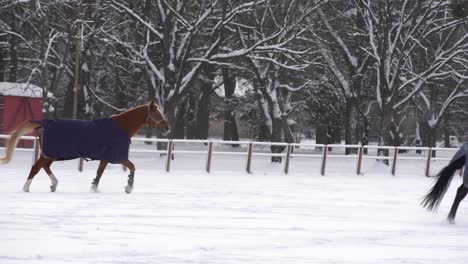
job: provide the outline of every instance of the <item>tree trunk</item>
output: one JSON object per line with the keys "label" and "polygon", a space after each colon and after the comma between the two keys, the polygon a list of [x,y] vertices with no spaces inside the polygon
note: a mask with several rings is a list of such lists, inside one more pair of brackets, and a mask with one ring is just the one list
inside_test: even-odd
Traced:
{"label": "tree trunk", "polygon": [[188,139],[196,139],[197,137],[197,132],[196,113],[198,112],[197,105],[197,101],[196,96],[194,90],[196,89],[191,89],[191,91],[187,94],[188,108],[187,106],[186,121],[186,128],[187,126],[186,137]]}
{"label": "tree trunk", "polygon": [[[65,43],[64,52],[60,62],[60,68],[56,69],[53,75],[51,82],[51,84],[48,90],[53,93],[54,93],[58,90],[58,86],[62,78],[62,76],[65,71],[65,67],[67,67],[67,61],[71,46],[71,37],[69,37]],[[58,108],[57,106],[58,102],[53,100],[54,104],[54,115],[53,113],[54,118],[58,118],[57,110],[58,112]],[[69,32],[69,36],[70,36],[74,35]]]}
{"label": "tree trunk", "polygon": [[293,133],[291,129],[291,126],[289,125],[287,117],[283,115],[282,118],[282,129],[284,134],[285,142],[290,143],[294,143],[295,141],[295,139]]}
{"label": "tree trunk", "polygon": [[[346,102],[345,121],[345,144],[350,145],[354,145],[359,143],[358,134],[358,118],[359,116],[358,101],[356,97],[350,97],[352,98],[347,98]],[[358,153],[356,148],[346,148],[345,153],[346,155],[354,153]]]}
{"label": "tree trunk", "polygon": [[[369,144],[369,122],[367,117],[363,114],[362,115],[362,130],[360,134],[361,134],[361,145],[364,146]],[[368,154],[368,149],[364,147],[363,152],[364,154]]]}
{"label": "tree trunk", "polygon": [[[233,112],[231,99],[234,94],[236,85],[236,81],[235,76],[232,75],[228,69],[222,69],[224,86],[225,94],[225,99],[224,122],[224,131],[223,140],[230,141],[238,141],[239,139],[238,137],[237,126]],[[238,147],[238,144],[233,144],[232,147]]]}
{"label": "tree trunk", "polygon": [[[426,119],[424,123],[426,127],[427,131],[427,146],[430,147],[436,147],[437,135],[437,128],[439,124],[438,122],[434,124],[430,122],[435,115],[437,103],[438,103],[439,94],[440,90],[436,84],[432,83],[431,82],[428,86],[429,90],[430,102],[430,106],[426,114]],[[432,152],[432,157],[435,157],[436,155],[435,151]]]}
{"label": "tree trunk", "polygon": [[49,105],[47,93],[48,89],[47,83],[48,71],[46,60],[46,50],[47,44],[45,30],[45,16],[42,20],[40,31],[41,36],[40,51],[40,56],[43,63],[40,67],[40,84],[43,92],[42,94],[42,98],[45,111],[45,116],[48,117],[49,115]]}
{"label": "tree trunk", "polygon": [[[233,116],[232,111],[226,110],[224,114],[224,129],[223,140],[228,141],[239,141],[239,137],[236,119],[234,115]],[[232,147],[239,147],[239,144],[231,144]]]}
{"label": "tree trunk", "polygon": [[[80,111],[78,109],[79,107],[76,108],[77,112],[75,117],[73,112],[74,112],[75,81],[78,77],[80,68],[78,64],[80,62],[76,60],[76,57],[80,57],[78,55],[79,46],[79,42],[75,41],[76,32],[73,32],[74,28],[70,29],[70,31],[73,34],[70,39],[70,53],[68,58],[71,62],[70,65],[72,65],[69,70],[74,74],[70,76],[70,80],[67,87],[67,91],[65,97],[65,102],[63,108],[63,114],[65,118],[77,118]],[[78,95],[77,100],[81,99]]]}
{"label": "tree trunk", "polygon": [[315,139],[317,144],[329,144],[328,124],[317,124],[315,128]]}
{"label": "tree trunk", "polygon": [[271,139],[271,134],[270,129],[266,124],[262,123],[260,123],[258,127],[258,135],[257,137],[259,141],[269,141],[270,137]]}
{"label": "tree trunk", "polygon": [[[228,141],[233,140],[232,137],[232,131],[233,133],[232,126],[232,122],[233,118],[232,111],[228,109],[227,108],[224,112],[224,125],[223,140]],[[226,99],[225,102],[227,101]]]}
{"label": "tree trunk", "polygon": [[[4,82],[5,78],[5,57],[6,51],[5,53],[6,48],[1,44],[0,47],[0,82]],[[5,43],[6,41],[6,36],[4,35],[0,35],[0,43],[1,43]]]}
{"label": "tree trunk", "polygon": [[[422,146],[430,147],[434,147],[436,146],[437,136],[436,138],[437,132],[437,126],[435,126],[431,127],[427,119],[423,118],[420,123],[420,133],[422,144]],[[435,151],[433,151],[433,155],[435,158]]]}
{"label": "tree trunk", "polygon": [[[383,104],[381,111],[381,124],[379,134],[379,146],[394,146],[394,140],[395,132],[393,126],[393,119],[391,105],[387,104]],[[377,156],[382,156],[389,157],[389,149],[378,149]],[[384,164],[389,165],[389,163],[387,159],[381,160]]]}
{"label": "tree trunk", "polygon": [[[277,118],[272,118],[272,127],[271,142],[282,142],[282,120]],[[274,153],[280,153],[284,150],[284,146],[278,146],[272,145],[271,148],[271,152]],[[282,157],[280,156],[272,156],[271,158],[271,162],[276,162],[281,163],[282,161]]]}
{"label": "tree trunk", "polygon": [[[282,142],[283,130],[282,109],[281,111],[280,100],[276,92],[268,92],[271,88],[276,89],[276,88],[271,87],[275,85],[273,84],[266,85],[267,81],[263,83],[267,86],[260,90],[260,91],[264,100],[260,106],[263,110],[271,119],[271,135],[270,142]],[[271,153],[281,153],[285,147],[283,146],[271,145]],[[282,162],[282,157],[280,156],[272,156],[271,162]],[[263,105],[264,102],[267,105]],[[269,80],[273,82],[275,81]]]}
{"label": "tree trunk", "polygon": [[[148,100],[151,100],[156,98],[156,91],[151,82],[151,79],[147,78],[147,82]],[[148,138],[152,138],[154,133],[154,129],[148,126],[146,126],[145,129],[145,137]],[[141,74],[134,74],[137,76],[135,76],[136,78],[141,77]],[[152,142],[148,141],[147,140],[146,144],[152,144]],[[138,79],[137,78],[135,83],[138,83]],[[148,72],[147,76],[149,74]],[[159,101],[158,103],[160,103]]]}
{"label": "tree trunk", "polygon": [[[73,112],[74,90],[74,83],[73,79],[71,80],[70,80],[68,85],[65,99],[63,117],[66,118],[73,118]],[[76,118],[78,119],[82,119],[83,117],[84,100],[83,89],[79,89],[77,99],[78,97],[77,108],[77,114]]]}
{"label": "tree trunk", "polygon": [[288,114],[291,109],[290,103],[291,95],[290,97],[290,92],[286,90],[282,90],[277,92],[278,98],[278,103],[280,107],[277,109],[280,109],[281,113],[282,125],[282,129],[284,137],[284,141],[288,143],[293,143],[295,142],[295,138],[292,129],[291,125],[289,123]]}
{"label": "tree trunk", "polygon": [[258,106],[258,111],[259,115],[258,117],[259,121],[258,130],[258,140],[261,141],[269,141],[272,137],[272,133],[269,124],[272,121],[268,112],[265,100],[263,96],[259,90],[259,83],[256,81],[254,82],[255,96]]}
{"label": "tree trunk", "polygon": [[208,139],[209,125],[210,106],[212,89],[211,85],[210,85],[206,83],[202,83],[201,87],[202,91],[202,94],[199,103],[197,117],[197,134],[198,134],[197,138],[200,139]]}
{"label": "tree trunk", "polygon": [[186,101],[185,99],[183,104],[182,102],[177,109],[176,116],[176,118],[174,126],[174,131],[173,138],[178,139],[184,139],[185,137],[185,123],[186,105]]}
{"label": "tree trunk", "polygon": [[429,127],[428,130],[428,146],[431,147],[436,147],[436,142],[437,136],[436,138],[437,129],[434,127]]}
{"label": "tree trunk", "polygon": [[[176,118],[176,111],[177,107],[176,102],[175,100],[171,100],[167,102],[166,103],[164,107],[167,120],[171,129],[170,133],[166,136],[171,139],[174,138],[175,131],[174,126],[175,128]],[[157,150],[167,150],[168,143],[164,142],[158,142],[157,145]],[[159,138],[163,137],[162,133],[158,130],[156,131],[157,135]],[[174,159],[174,155],[170,158]],[[160,155],[164,155],[166,154],[162,154]]]}
{"label": "tree trunk", "polygon": [[[10,35],[10,42],[9,40],[10,48],[10,62],[9,73],[9,77],[8,81],[11,82],[15,82],[17,81],[18,61],[18,38],[14,35]],[[13,32],[17,32],[16,19],[13,14],[12,19],[11,29]]]}
{"label": "tree trunk", "polygon": [[449,147],[455,147],[451,145],[450,138],[450,112],[448,108],[444,116],[443,122],[444,138],[444,146],[448,148]]}
{"label": "tree trunk", "polygon": [[[231,121],[231,129],[232,141],[239,141],[239,136],[237,122],[235,117],[233,114]],[[241,145],[238,144],[232,144],[233,147],[237,147]]]}
{"label": "tree trunk", "polygon": [[[436,147],[437,137],[437,127],[429,127],[428,130],[429,147]],[[432,157],[436,157],[436,151],[434,150],[432,150]]]}
{"label": "tree trunk", "polygon": [[[167,112],[165,113],[171,128],[171,135],[168,136],[172,138],[174,131],[174,127],[176,119],[176,111],[178,104],[179,98],[173,95],[170,99],[164,102],[165,103],[164,110]],[[170,94],[172,90],[175,86],[175,75],[166,73],[166,82],[162,84],[164,94],[165,94],[164,98],[166,98],[168,94]]]}

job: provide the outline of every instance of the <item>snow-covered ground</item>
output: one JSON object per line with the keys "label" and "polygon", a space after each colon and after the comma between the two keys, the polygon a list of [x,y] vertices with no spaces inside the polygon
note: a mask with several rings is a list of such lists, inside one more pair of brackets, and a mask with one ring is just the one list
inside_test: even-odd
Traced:
{"label": "snow-covered ground", "polygon": [[[98,162],[86,162],[84,173],[77,172],[77,161],[55,162],[52,168],[60,182],[56,193],[49,193],[49,180],[44,171],[37,175],[31,186],[31,193],[22,193],[21,188],[30,169],[31,154],[18,152],[11,163],[0,168],[0,263],[48,264],[61,263],[259,263],[271,264],[276,263],[439,263],[468,264],[468,218],[467,201],[462,202],[455,226],[448,224],[445,218],[461,179],[455,178],[437,214],[429,213],[419,206],[419,202],[432,183],[432,179],[424,177],[424,161],[399,161],[398,174],[393,178],[387,168],[367,159],[363,167],[364,176],[355,176],[355,160],[331,159],[327,164],[327,177],[319,174],[320,159],[293,158],[289,175],[282,174],[282,165],[271,165],[266,157],[256,157],[253,164],[253,174],[244,173],[245,156],[214,156],[212,174],[204,173],[205,155],[177,155],[170,173],[164,172],[165,158],[152,154],[133,154],[132,158],[137,168],[134,191],[130,195],[123,193],[127,174],[117,164],[108,167],[101,181],[99,193],[90,193],[90,185]],[[434,171],[447,162],[432,165]]]}

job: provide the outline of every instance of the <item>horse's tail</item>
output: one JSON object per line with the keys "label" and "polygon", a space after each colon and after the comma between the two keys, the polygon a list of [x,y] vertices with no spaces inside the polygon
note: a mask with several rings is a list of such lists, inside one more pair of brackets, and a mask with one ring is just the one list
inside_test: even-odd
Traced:
{"label": "horse's tail", "polygon": [[34,131],[34,129],[38,128],[42,125],[28,121],[25,121],[15,128],[7,142],[5,151],[6,153],[5,157],[1,158],[0,159],[0,164],[7,164],[12,159],[15,148],[21,136],[25,134],[30,133]]}
{"label": "horse's tail", "polygon": [[421,202],[422,206],[426,208],[431,211],[436,211],[440,204],[452,180],[454,174],[457,170],[462,168],[465,163],[465,155],[464,155],[452,162],[451,162],[445,167],[436,175],[437,179],[434,185],[426,195]]}

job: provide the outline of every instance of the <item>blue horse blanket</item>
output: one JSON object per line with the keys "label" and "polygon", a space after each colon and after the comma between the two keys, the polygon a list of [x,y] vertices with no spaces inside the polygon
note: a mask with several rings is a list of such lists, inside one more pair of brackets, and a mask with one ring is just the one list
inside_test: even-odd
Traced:
{"label": "blue horse blanket", "polygon": [[451,164],[461,157],[465,156],[465,166],[463,178],[463,182],[466,187],[468,187],[468,142],[467,142],[462,145],[462,146],[455,154],[452,158],[449,164]]}
{"label": "blue horse blanket", "polygon": [[68,160],[78,158],[85,158],[95,160],[105,160],[111,163],[120,163],[128,159],[128,155],[130,140],[127,135],[112,118],[108,118],[88,121],[65,119],[56,119],[34,120],[32,122],[40,124],[42,128],[42,150],[45,156],[58,160]]}

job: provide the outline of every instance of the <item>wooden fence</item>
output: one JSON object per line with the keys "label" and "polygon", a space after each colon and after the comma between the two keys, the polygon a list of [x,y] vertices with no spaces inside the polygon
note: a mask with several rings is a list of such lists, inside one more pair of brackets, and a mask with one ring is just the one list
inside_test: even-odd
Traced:
{"label": "wooden fence", "polygon": [[[391,171],[392,175],[396,175],[398,160],[425,160],[425,175],[429,176],[431,162],[435,160],[444,160],[448,161],[452,157],[433,157],[434,151],[449,151],[453,155],[457,149],[453,148],[408,147],[404,146],[392,147],[393,146],[359,145],[348,145],[334,144],[330,145],[322,144],[310,144],[274,142],[234,141],[210,140],[194,140],[176,139],[172,140],[164,139],[132,138],[132,142],[140,142],[163,143],[167,146],[165,150],[149,149],[138,149],[130,148],[130,153],[158,153],[166,155],[166,161],[165,170],[170,173],[171,167],[171,161],[174,154],[187,154],[206,155],[206,160],[205,169],[207,173],[211,173],[212,161],[214,155],[244,155],[246,160],[245,171],[248,173],[252,173],[253,156],[283,157],[284,161],[283,172],[288,175],[290,168],[290,160],[294,157],[302,157],[316,159],[321,159],[320,172],[322,176],[326,175],[327,161],[329,159],[341,158],[346,159],[356,159],[356,165],[355,173],[362,176],[362,165],[363,159],[370,159],[387,160],[391,166]],[[37,137],[29,136],[22,136],[21,140],[34,140],[34,145],[33,149],[17,148],[16,151],[28,151],[32,152],[32,162],[34,163],[40,155],[40,151]],[[238,144],[246,146],[246,152],[232,151],[215,151],[213,146],[217,144],[228,145]],[[255,152],[254,146],[283,146],[285,150],[281,153],[275,153]],[[202,144],[206,145],[206,150],[178,150],[174,148],[176,143],[195,144]],[[342,149],[353,149],[353,154],[345,155],[329,155],[329,148]],[[295,148],[317,148],[322,150],[321,154],[299,153],[293,153]],[[388,150],[392,155],[385,156],[369,155],[364,155],[365,150]],[[419,151],[426,154],[417,156],[399,156],[399,152],[411,150]],[[82,172],[84,164],[83,159],[79,159],[78,164],[78,170]],[[8,138],[8,135],[0,135],[0,138]]]}

